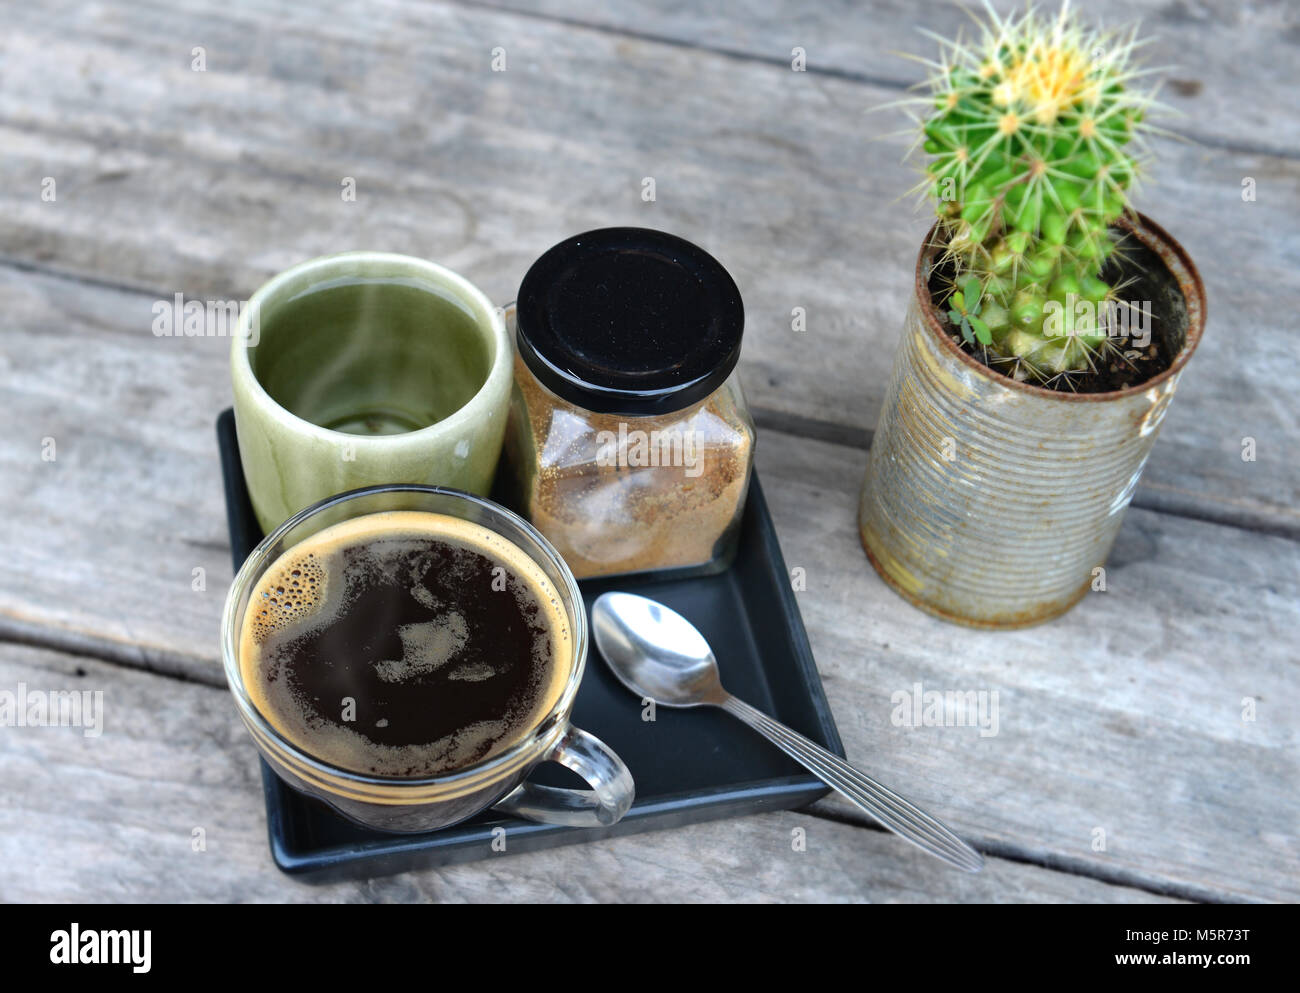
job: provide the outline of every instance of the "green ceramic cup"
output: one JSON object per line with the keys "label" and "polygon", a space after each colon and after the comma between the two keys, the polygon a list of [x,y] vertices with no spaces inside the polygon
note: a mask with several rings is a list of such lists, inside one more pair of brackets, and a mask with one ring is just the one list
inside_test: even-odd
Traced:
{"label": "green ceramic cup", "polygon": [[447,486],[486,496],[500,452],[512,379],[513,349],[501,313],[470,281],[437,264],[407,256],[374,252],[349,252],[306,261],[272,278],[248,300],[232,343],[231,370],[237,433],[243,470],[255,514],[266,533],[297,512],[329,496],[365,486],[406,483]]}

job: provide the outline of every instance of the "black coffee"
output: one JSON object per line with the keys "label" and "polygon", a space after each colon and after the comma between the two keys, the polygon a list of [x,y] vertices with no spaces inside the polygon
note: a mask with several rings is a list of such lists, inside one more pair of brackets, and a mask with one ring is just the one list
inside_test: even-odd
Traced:
{"label": "black coffee", "polygon": [[454,771],[501,752],[531,732],[556,703],[572,666],[568,620],[557,591],[539,567],[517,545],[478,525],[439,514],[403,511],[368,515],[326,529],[285,552],[261,578],[250,601],[241,638],[240,662],[246,688],[261,713],[284,735],[311,755],[354,772],[400,777],[434,776]]}

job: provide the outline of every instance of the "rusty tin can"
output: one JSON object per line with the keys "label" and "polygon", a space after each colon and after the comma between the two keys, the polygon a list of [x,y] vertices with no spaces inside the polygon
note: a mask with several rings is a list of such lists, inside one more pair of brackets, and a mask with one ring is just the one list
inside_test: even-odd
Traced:
{"label": "rusty tin can", "polygon": [[1206,311],[1204,287],[1193,263],[1175,240],[1145,216],[1125,225],[1127,274],[1136,281],[1126,296],[1151,301],[1155,328],[1172,360],[1168,369],[1138,386],[1108,393],[1062,393],[997,374],[961,349],[943,330],[931,302],[931,265],[938,252],[933,228],[918,257],[914,290],[871,452],[859,508],[859,529],[868,558],[885,581],[915,605],[943,619],[978,627],[1012,628],[1043,622],[1066,612],[1091,588],[1110,551],[1182,371],[1202,336]]}

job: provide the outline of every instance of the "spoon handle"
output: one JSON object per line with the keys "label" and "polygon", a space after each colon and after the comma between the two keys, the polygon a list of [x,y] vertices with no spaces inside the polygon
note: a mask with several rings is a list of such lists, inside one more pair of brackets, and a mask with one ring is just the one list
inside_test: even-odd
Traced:
{"label": "spoon handle", "polygon": [[943,824],[824,748],[733,696],[729,695],[718,705],[766,737],[786,753],[887,828],[919,847],[955,867],[973,872],[982,868],[983,858]]}

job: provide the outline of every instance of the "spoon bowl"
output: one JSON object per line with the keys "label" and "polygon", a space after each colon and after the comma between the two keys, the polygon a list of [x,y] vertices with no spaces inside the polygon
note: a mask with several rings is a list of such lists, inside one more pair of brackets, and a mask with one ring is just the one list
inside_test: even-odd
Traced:
{"label": "spoon bowl", "polygon": [[633,693],[667,707],[694,707],[720,703],[726,694],[722,687],[715,657],[708,643],[696,628],[681,615],[656,601],[632,594],[612,592],[598,598],[592,609],[592,629],[595,642],[617,678]]}

